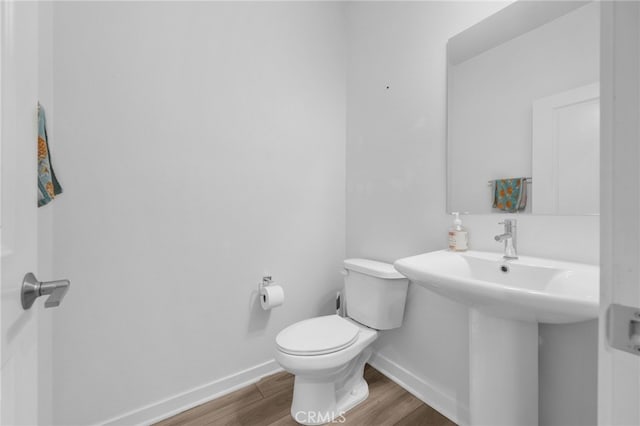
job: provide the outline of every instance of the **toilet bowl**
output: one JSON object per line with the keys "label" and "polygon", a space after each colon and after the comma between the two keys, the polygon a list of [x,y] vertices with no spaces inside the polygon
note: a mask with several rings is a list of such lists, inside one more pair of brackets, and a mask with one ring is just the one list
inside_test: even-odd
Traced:
{"label": "toilet bowl", "polygon": [[380,330],[396,328],[402,324],[408,281],[389,264],[363,259],[350,259],[344,261],[345,269],[346,318],[335,315],[322,316],[304,320],[291,325],[281,331],[276,338],[275,360],[287,371],[295,375],[293,400],[290,414],[299,424],[313,425],[328,423],[338,419],[369,396],[368,386],[363,376],[364,367],[372,353],[371,345],[376,339]]}
{"label": "toilet bowl", "polygon": [[[295,375],[294,392],[291,414],[296,421],[305,424],[322,424],[333,420],[367,398],[369,389],[363,378],[363,369],[371,354],[370,344],[377,338],[378,332],[352,320],[333,315],[306,320],[289,327],[279,334],[277,340],[276,361],[286,370]],[[297,343],[295,339],[308,340],[320,329],[324,329],[325,340],[319,339],[313,347],[302,352],[300,348],[305,346]],[[329,333],[335,331],[332,341]]]}

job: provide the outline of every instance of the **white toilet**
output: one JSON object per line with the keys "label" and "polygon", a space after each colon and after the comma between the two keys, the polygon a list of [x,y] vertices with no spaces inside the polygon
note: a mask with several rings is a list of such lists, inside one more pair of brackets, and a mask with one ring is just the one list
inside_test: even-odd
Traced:
{"label": "white toilet", "polygon": [[335,315],[322,316],[301,321],[289,326],[276,336],[276,361],[287,371],[295,375],[294,391],[291,415],[299,423],[310,425],[329,423],[369,397],[368,386],[363,377],[364,367],[372,352],[370,345],[377,338],[378,330],[398,328],[402,325],[408,284],[408,280],[390,264],[364,259],[349,259],[344,261],[345,273],[346,318]]}

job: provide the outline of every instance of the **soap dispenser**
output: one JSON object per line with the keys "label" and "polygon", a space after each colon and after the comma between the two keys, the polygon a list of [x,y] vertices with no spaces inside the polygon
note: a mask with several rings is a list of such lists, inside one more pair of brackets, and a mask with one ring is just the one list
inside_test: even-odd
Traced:
{"label": "soap dispenser", "polygon": [[449,250],[454,251],[466,251],[468,248],[468,233],[466,229],[462,226],[462,221],[460,218],[460,212],[453,212],[451,213],[454,217],[453,224],[448,233],[448,238]]}

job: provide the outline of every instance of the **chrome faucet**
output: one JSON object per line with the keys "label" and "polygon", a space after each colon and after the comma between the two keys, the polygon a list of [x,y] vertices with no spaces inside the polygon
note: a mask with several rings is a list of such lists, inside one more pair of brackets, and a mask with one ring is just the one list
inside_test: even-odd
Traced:
{"label": "chrome faucet", "polygon": [[499,242],[504,241],[504,254],[503,258],[509,260],[514,259],[518,259],[517,250],[517,223],[516,219],[504,219],[504,221],[499,223],[504,225],[504,233],[499,235],[494,236],[495,240]]}

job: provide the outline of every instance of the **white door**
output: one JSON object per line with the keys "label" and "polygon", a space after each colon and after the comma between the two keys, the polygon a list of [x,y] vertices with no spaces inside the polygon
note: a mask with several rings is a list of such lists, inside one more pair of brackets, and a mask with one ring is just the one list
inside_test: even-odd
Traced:
{"label": "white door", "polygon": [[1,366],[0,370],[1,390],[0,422],[4,425],[37,424],[38,414],[37,388],[38,384],[37,316],[40,305],[26,311],[21,308],[20,289],[24,275],[28,272],[37,273],[37,195],[36,191],[37,91],[37,2],[0,1],[0,129],[1,207],[0,223],[2,258],[1,265],[1,302],[0,306],[1,346]]}
{"label": "white door", "polygon": [[[602,120],[601,147],[601,300],[598,393],[598,420],[600,425],[640,425],[640,356],[610,347],[607,335],[617,330],[628,337],[635,326],[629,321],[619,327],[607,321],[607,313],[614,304],[640,308],[640,2],[602,2],[602,28],[601,107]],[[632,318],[636,311],[631,311]]]}

